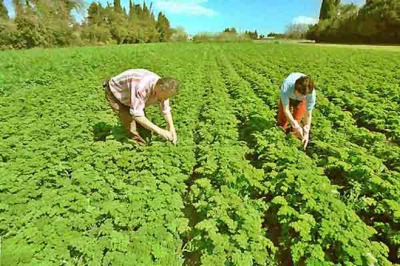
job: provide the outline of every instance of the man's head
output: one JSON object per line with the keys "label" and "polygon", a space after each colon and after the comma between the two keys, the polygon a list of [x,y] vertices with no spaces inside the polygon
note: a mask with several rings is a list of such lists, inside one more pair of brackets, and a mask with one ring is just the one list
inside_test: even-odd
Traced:
{"label": "man's head", "polygon": [[295,84],[295,91],[302,96],[311,94],[313,91],[315,87],[313,80],[308,76],[303,76],[298,79],[297,80]]}
{"label": "man's head", "polygon": [[180,93],[181,83],[175,79],[170,77],[165,77],[159,79],[155,86],[155,92],[158,98],[162,101],[166,100],[167,99]]}

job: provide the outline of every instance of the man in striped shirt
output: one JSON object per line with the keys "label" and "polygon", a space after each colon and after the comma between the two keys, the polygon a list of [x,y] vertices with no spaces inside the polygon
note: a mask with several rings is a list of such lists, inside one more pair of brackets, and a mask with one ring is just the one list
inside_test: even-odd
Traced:
{"label": "man in striped shirt", "polygon": [[[156,74],[150,71],[143,69],[130,69],[106,81],[103,85],[106,90],[106,98],[110,106],[117,114],[120,118],[124,127],[126,127],[129,131],[130,138],[142,145],[146,142],[137,132],[137,122],[145,128],[154,132],[175,144],[177,141],[177,135],[173,123],[169,102],[169,98],[179,93],[181,84],[176,80],[172,78],[161,78]],[[144,111],[144,107],[159,104],[160,107],[168,126],[168,130],[161,129],[146,118]]]}

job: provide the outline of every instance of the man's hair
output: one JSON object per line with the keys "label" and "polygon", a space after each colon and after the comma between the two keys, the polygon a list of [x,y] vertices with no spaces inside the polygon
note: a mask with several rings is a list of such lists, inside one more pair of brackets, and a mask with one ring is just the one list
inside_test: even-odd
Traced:
{"label": "man's hair", "polygon": [[180,93],[181,85],[181,83],[175,79],[170,77],[163,77],[165,78],[160,78],[157,83],[157,85],[159,85],[160,90],[165,91],[167,91],[171,93],[171,95],[176,95]]}
{"label": "man's hair", "polygon": [[312,93],[315,87],[313,80],[308,76],[303,76],[296,80],[295,87],[296,91],[303,95],[308,95]]}

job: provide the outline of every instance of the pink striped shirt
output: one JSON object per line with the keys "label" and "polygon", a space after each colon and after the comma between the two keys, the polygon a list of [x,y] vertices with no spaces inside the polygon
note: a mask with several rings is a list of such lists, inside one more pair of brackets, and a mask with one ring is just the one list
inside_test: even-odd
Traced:
{"label": "pink striped shirt", "polygon": [[169,99],[161,102],[156,97],[154,90],[155,85],[160,78],[159,76],[152,72],[144,69],[130,69],[110,79],[109,85],[111,91],[118,100],[123,104],[130,107],[130,114],[137,117],[144,116],[144,107],[152,105],[159,104],[164,115],[170,113]]}

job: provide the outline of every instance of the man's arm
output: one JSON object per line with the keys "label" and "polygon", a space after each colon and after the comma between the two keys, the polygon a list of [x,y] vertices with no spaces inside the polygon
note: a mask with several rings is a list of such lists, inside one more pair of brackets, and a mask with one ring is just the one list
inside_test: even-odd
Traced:
{"label": "man's arm", "polygon": [[144,127],[147,129],[152,131],[156,133],[162,137],[170,141],[172,141],[172,134],[168,131],[160,128],[156,125],[154,124],[144,116],[133,116],[133,119],[139,123]]}
{"label": "man's arm", "polygon": [[171,109],[169,105],[169,99],[165,99],[167,100],[160,102],[160,108],[163,114],[165,120],[168,126],[168,128],[172,136],[172,141],[175,145],[177,141],[177,136],[173,123],[173,121],[171,113]]}
{"label": "man's arm", "polygon": [[168,126],[168,128],[169,130],[174,129],[173,121],[171,113],[166,113],[168,114],[163,114],[165,120]]}
{"label": "man's arm", "polygon": [[164,118],[168,126],[169,132],[171,133],[172,137],[172,141],[175,145],[177,141],[177,136],[175,128],[174,128],[172,116],[170,112],[165,114],[164,113]]}

